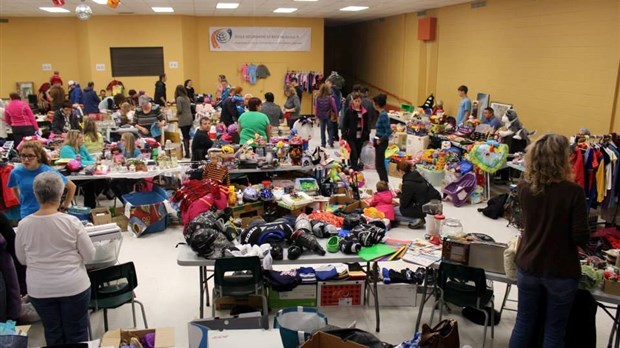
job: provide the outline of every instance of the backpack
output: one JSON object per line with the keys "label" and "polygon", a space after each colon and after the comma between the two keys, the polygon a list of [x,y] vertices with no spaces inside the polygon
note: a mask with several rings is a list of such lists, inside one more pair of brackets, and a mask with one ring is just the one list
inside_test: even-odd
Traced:
{"label": "backpack", "polygon": [[507,194],[502,194],[494,197],[489,200],[487,204],[487,207],[478,209],[479,212],[488,217],[495,220],[504,215],[505,206],[509,196],[509,194],[505,193]]}

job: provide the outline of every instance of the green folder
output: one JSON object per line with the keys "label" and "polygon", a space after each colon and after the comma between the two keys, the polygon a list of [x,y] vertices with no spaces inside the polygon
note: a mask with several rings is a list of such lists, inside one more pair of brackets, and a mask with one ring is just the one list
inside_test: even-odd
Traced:
{"label": "green folder", "polygon": [[392,254],[396,251],[391,247],[384,244],[377,244],[370,247],[363,247],[358,254],[363,260],[367,261],[371,261],[378,258],[388,255]]}

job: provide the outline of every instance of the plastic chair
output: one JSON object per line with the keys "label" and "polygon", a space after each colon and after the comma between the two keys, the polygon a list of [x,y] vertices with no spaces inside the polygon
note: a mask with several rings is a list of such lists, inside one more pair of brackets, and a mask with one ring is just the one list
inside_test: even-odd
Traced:
{"label": "plastic chair", "polygon": [[[262,313],[265,329],[268,329],[268,307],[262,272],[262,266],[259,257],[254,257],[244,257],[222,258],[216,259],[214,269],[214,277],[212,315],[215,318],[215,308],[216,298],[223,297],[246,298],[251,295],[257,295],[262,297]],[[233,274],[226,275],[227,272],[233,272]]]}
{"label": "plastic chair", "polygon": [[131,302],[134,327],[136,327],[136,321],[135,302],[140,305],[145,328],[148,328],[147,321],[143,304],[135,299],[134,289],[138,286],[137,277],[133,261],[126,263],[92,271],[88,274],[91,281],[91,300],[88,308],[96,310],[104,309],[104,328],[107,333],[108,329],[107,310],[117,308]]}
{"label": "plastic chair", "polygon": [[[491,338],[494,339],[494,294],[492,288],[487,287],[485,270],[447,262],[441,262],[439,269],[437,286],[439,291],[439,298],[434,305],[430,320],[430,325],[432,325],[435,310],[439,303],[440,316],[439,320],[441,321],[443,308],[446,303],[451,303],[460,307],[472,307],[482,312],[485,318],[484,335],[483,348],[485,347],[486,342],[487,326],[491,324]],[[488,313],[484,308],[489,302],[491,305],[491,311],[490,322]]]}

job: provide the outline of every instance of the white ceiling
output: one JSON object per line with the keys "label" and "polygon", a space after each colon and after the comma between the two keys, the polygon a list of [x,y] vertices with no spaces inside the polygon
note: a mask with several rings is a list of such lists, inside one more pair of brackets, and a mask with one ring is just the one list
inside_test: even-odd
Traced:
{"label": "white ceiling", "polygon": [[[154,15],[151,6],[173,6],[175,15],[215,16],[305,17],[316,18],[325,18],[332,22],[353,22],[386,17],[406,13],[470,2],[470,0],[321,0],[314,2],[287,0],[219,0],[223,2],[237,2],[241,5],[235,10],[215,9],[217,0],[121,0],[119,7],[115,10],[104,5],[100,5],[90,0],[84,0],[92,9],[95,16],[126,14],[147,15]],[[64,7],[73,12],[64,14],[54,14],[41,11],[38,7],[53,7],[52,0],[0,0],[0,17],[22,16],[50,17],[55,16],[72,16],[75,8],[81,0],[66,0]],[[368,10],[357,12],[343,12],[338,9],[351,5],[362,6],[369,6]],[[274,14],[273,10],[280,7],[290,7],[299,8],[296,12],[289,14]]]}

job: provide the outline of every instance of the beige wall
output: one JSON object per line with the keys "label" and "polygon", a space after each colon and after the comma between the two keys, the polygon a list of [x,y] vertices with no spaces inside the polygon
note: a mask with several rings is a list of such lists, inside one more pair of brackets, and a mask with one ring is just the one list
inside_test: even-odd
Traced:
{"label": "beige wall", "polygon": [[[575,133],[579,128],[586,127],[596,133],[610,131],[613,107],[617,102],[614,95],[618,81],[618,67],[620,58],[620,3],[616,0],[571,1],[553,0],[522,1],[500,0],[488,0],[485,8],[471,9],[469,4],[441,8],[427,13],[438,18],[438,29],[436,42],[425,43],[417,40],[417,15],[407,14],[353,25],[342,28],[332,28],[327,32],[345,32],[353,38],[362,33],[374,39],[363,40],[364,46],[356,60],[364,63],[363,67],[353,64],[352,75],[419,104],[431,93],[444,100],[449,113],[454,114],[459,101],[455,91],[459,85],[466,84],[470,89],[470,96],[475,97],[477,92],[489,92],[492,100],[513,104],[527,127],[544,133],[551,131],[567,134]],[[356,50],[361,43],[340,40],[339,45],[345,50]],[[346,71],[348,62],[341,62],[328,66]],[[330,41],[326,45],[331,48],[335,45]]]}
{"label": "beige wall", "polygon": [[[173,99],[175,86],[191,78],[197,92],[216,93],[217,74],[225,74],[233,85],[241,85],[246,92],[262,97],[265,92],[270,91],[274,93],[277,102],[284,103],[283,89],[284,75],[287,70],[323,71],[323,55],[324,19],[196,17],[178,16],[94,16],[85,23],[73,18],[10,18],[8,24],[0,24],[0,96],[5,97],[14,89],[17,81],[33,81],[37,87],[48,80],[52,73],[41,71],[41,64],[50,62],[55,70],[59,70],[64,80],[78,80],[85,88],[87,81],[94,81],[97,89],[105,88],[112,78],[109,47],[164,46],[164,63],[167,76],[168,98]],[[312,31],[311,51],[306,52],[210,52],[208,34],[210,26],[231,26],[259,26],[310,27]],[[244,63],[266,64],[272,75],[254,85],[241,81],[239,66]],[[126,87],[145,91],[152,96],[157,77],[118,77]],[[304,94],[302,112],[311,113],[311,95]],[[53,28],[54,37],[47,40],[42,38],[42,27]],[[169,61],[178,61],[179,69],[169,69]],[[105,71],[96,71],[95,64],[105,64]],[[23,38],[36,38],[27,41]]]}

